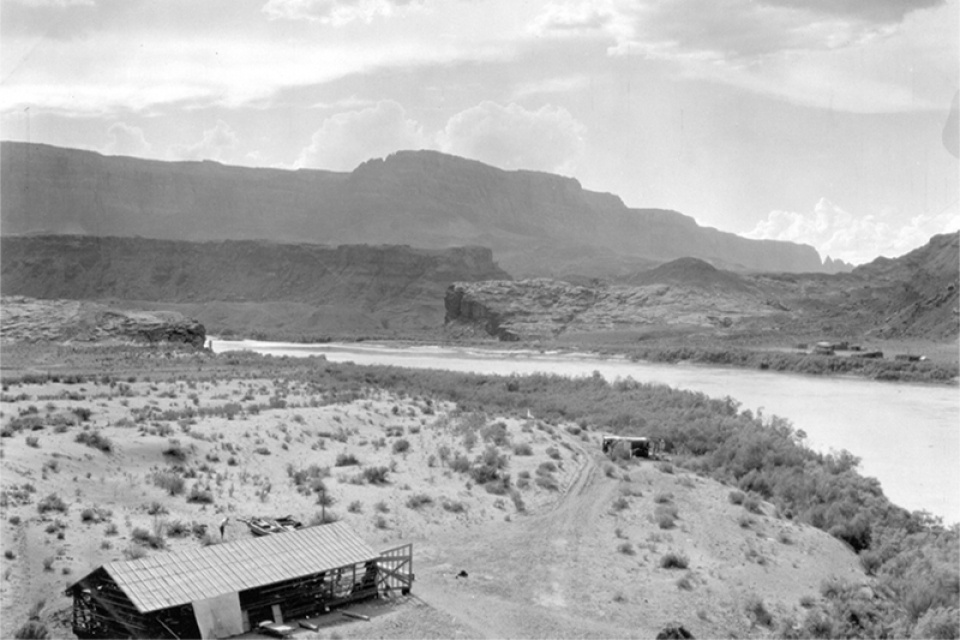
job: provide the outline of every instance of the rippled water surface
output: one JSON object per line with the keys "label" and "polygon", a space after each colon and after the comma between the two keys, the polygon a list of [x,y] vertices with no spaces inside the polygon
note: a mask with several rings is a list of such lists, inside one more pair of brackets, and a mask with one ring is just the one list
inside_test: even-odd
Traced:
{"label": "rippled water surface", "polygon": [[396,347],[369,343],[308,345],[268,342],[213,340],[215,352],[242,348],[264,354],[298,356],[323,355],[330,361],[509,375],[542,372],[573,376],[590,375],[596,370],[609,380],[630,377],[641,382],[660,382],[676,388],[699,391],[714,397],[730,396],[741,402],[744,408],[784,417],[808,434],[808,445],[821,450],[846,449],[862,459],[861,473],[878,478],[890,500],[911,510],[922,509],[945,518],[946,522],[960,522],[960,394],[955,387],[876,382],[853,378],[828,378],[687,365],[667,365],[629,362],[621,359],[573,354],[559,354],[439,347]]}

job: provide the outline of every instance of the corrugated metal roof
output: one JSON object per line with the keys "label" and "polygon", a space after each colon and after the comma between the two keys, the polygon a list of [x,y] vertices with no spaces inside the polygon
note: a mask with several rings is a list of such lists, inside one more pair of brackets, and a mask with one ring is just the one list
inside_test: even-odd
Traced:
{"label": "corrugated metal roof", "polygon": [[345,522],[336,523],[178,552],[165,553],[129,561],[118,561],[104,565],[104,568],[142,614],[228,593],[249,589],[378,558],[379,554],[366,544]]}

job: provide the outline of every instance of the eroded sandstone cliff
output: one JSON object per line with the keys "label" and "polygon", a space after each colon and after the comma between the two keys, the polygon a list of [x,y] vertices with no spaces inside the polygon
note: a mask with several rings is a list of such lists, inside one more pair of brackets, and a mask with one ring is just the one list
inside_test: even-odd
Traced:
{"label": "eroded sandstone cliff", "polygon": [[20,296],[4,296],[0,305],[0,340],[3,344],[44,341],[55,342],[108,342],[157,344],[201,348],[205,347],[206,333],[203,324],[174,312],[146,312],[125,310],[91,302],[71,300],[43,300]]}
{"label": "eroded sandstone cliff", "polygon": [[4,234],[41,233],[134,236],[179,240],[263,239],[281,242],[404,244],[422,248],[441,248],[471,244],[491,247],[499,263],[516,277],[584,275],[602,277],[625,275],[656,263],[686,256],[697,257],[727,269],[763,271],[822,271],[823,263],[813,247],[783,242],[753,240],[698,225],[692,218],[673,211],[629,208],[616,196],[584,190],[576,179],[532,171],[504,171],[481,163],[431,151],[405,151],[364,163],[350,173],[307,170],[289,171],[224,166],[214,162],[158,162],[34,144],[3,142],[0,222]]}
{"label": "eroded sandstone cliff", "polygon": [[402,246],[330,246],[249,241],[226,241],[197,243],[137,238],[74,236],[32,236],[0,238],[0,280],[5,295],[94,300],[111,299],[160,303],[199,318],[213,330],[227,328],[243,332],[250,328],[275,334],[277,328],[304,333],[346,333],[396,327],[411,328],[439,326],[443,313],[443,291],[454,281],[510,278],[493,261],[491,250],[481,247],[464,247],[429,251]]}

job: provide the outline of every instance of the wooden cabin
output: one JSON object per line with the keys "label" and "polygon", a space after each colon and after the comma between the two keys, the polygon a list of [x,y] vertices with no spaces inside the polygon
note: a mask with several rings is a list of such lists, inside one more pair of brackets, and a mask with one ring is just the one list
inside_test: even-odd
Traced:
{"label": "wooden cabin", "polygon": [[284,533],[105,564],[70,586],[66,592],[73,597],[73,632],[80,638],[227,638],[252,630],[263,622],[281,622],[320,615],[335,607],[396,590],[408,594],[412,581],[412,544],[380,553],[375,552],[344,523],[338,522]]}

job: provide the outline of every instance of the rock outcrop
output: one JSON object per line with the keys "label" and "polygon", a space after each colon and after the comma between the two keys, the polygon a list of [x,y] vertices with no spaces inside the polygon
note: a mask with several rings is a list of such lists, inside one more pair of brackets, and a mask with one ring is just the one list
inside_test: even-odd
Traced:
{"label": "rock outcrop", "polygon": [[718,288],[708,291],[700,287],[681,284],[652,283],[640,286],[580,286],[548,279],[531,279],[518,281],[456,283],[448,288],[445,299],[446,314],[445,319],[449,332],[462,333],[479,329],[491,336],[507,341],[556,337],[561,334],[592,334],[630,331],[642,332],[657,328],[709,329],[732,326],[744,318],[755,318],[777,313],[779,309],[766,304],[761,295],[751,292],[746,288]]}
{"label": "rock outcrop", "polygon": [[201,348],[205,347],[206,333],[203,324],[174,312],[161,312],[153,313],[123,310],[95,303],[67,300],[42,300],[19,296],[4,296],[0,308],[0,327],[2,331],[1,343],[49,341],[54,342],[107,342],[159,344],[171,346]]}
{"label": "rock outcrop", "polygon": [[654,264],[685,256],[700,258],[725,269],[748,271],[820,272],[824,267],[813,247],[778,241],[752,240],[699,225],[690,217],[669,210],[629,208],[615,195],[587,191],[574,179],[533,171],[505,171],[481,163],[431,151],[405,151],[363,163],[351,173],[307,170],[289,171],[225,166],[214,162],[159,162],[35,144],[3,142],[0,220],[4,234],[66,234],[140,236],[148,238],[197,241],[262,239],[278,242],[306,242],[336,244],[405,244],[421,248],[479,245],[492,248],[499,263],[516,277],[622,276]]}
{"label": "rock outcrop", "polygon": [[75,236],[35,236],[0,238],[0,282],[6,295],[92,300],[115,299],[173,305],[210,326],[244,331],[249,327],[275,334],[278,327],[286,331],[344,333],[392,326],[409,328],[436,327],[441,323],[443,293],[450,282],[510,278],[494,262],[489,248],[465,247],[433,251],[400,246],[328,246],[254,241],[228,241],[197,243],[137,238]]}

